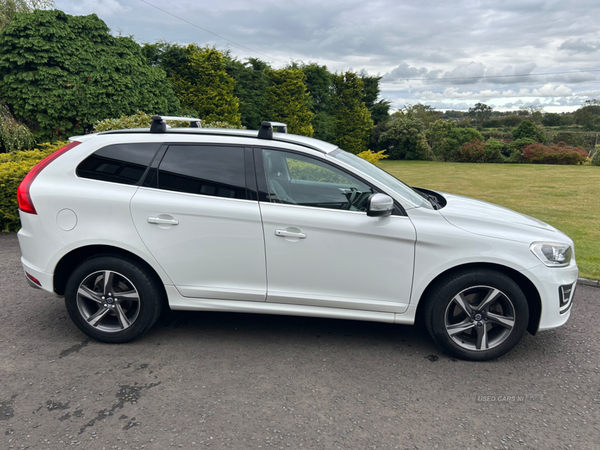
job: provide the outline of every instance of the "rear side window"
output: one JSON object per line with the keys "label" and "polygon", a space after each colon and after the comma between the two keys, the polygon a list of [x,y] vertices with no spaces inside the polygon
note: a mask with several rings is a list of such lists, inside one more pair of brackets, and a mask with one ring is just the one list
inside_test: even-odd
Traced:
{"label": "rear side window", "polygon": [[246,199],[246,189],[244,155],[244,149],[240,147],[234,147],[202,145],[171,145],[168,149],[160,164],[158,171],[158,188],[167,190],[227,198]]}
{"label": "rear side window", "polygon": [[117,144],[104,147],[95,152],[78,165],[76,172],[79,177],[131,185],[139,182],[161,144],[137,143],[129,144]]}

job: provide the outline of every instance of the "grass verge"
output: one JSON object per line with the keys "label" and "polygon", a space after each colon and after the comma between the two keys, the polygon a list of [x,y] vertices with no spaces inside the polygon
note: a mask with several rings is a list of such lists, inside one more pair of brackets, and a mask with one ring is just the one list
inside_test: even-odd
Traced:
{"label": "grass verge", "polygon": [[497,204],[534,217],[552,225],[571,237],[575,243],[577,263],[582,277],[600,280],[600,167],[588,166],[568,166],[509,164],[480,164],[414,161],[381,161],[381,167],[407,184],[466,196]]}

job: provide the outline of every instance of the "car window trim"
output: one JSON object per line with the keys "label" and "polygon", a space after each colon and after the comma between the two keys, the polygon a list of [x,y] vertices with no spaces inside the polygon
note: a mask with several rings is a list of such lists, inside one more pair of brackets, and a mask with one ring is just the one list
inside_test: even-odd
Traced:
{"label": "car window trim", "polygon": [[[325,164],[328,164],[369,186],[376,193],[382,193],[389,196],[386,192],[344,167],[342,167],[329,160],[310,154],[300,151],[275,147],[254,146],[254,154],[256,174],[259,191],[259,201],[277,204],[270,201],[266,171],[264,165],[263,150],[272,150],[285,152],[316,159]],[[394,209],[391,215],[398,216],[408,216],[405,210],[399,202],[394,199]],[[344,211],[339,209],[329,208],[312,207],[300,205],[284,205],[287,206],[294,206],[323,209],[333,211]],[[366,214],[366,212],[356,211],[346,211],[351,212],[362,213]]]}

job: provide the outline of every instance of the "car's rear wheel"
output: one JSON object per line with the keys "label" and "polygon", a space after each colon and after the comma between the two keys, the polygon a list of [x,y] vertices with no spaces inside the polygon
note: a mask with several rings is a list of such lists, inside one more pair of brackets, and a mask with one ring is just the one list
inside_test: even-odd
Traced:
{"label": "car's rear wheel", "polygon": [[135,265],[132,261],[114,256],[99,256],[84,261],[71,275],[66,285],[65,300],[69,315],[78,328],[91,337],[102,342],[119,343],[131,341],[147,331],[155,322],[160,314],[162,302],[162,292],[158,280],[145,270]]}
{"label": "car's rear wheel", "polygon": [[456,273],[440,281],[432,290],[425,301],[425,318],[427,327],[434,340],[448,353],[461,359],[482,361],[494,359],[507,353],[519,342],[526,330],[529,316],[527,300],[518,285],[509,277],[502,273],[490,270],[475,270]]}

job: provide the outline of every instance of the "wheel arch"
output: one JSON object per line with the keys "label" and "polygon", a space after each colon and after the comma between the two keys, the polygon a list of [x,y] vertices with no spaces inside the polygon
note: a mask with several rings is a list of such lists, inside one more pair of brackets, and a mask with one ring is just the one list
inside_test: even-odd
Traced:
{"label": "wheel arch", "polygon": [[142,258],[134,253],[124,249],[108,245],[90,245],[77,248],[64,255],[57,264],[54,272],[53,287],[56,294],[60,296],[64,295],[68,278],[76,267],[85,260],[95,256],[102,255],[118,256],[131,261],[148,272],[150,276],[154,277],[161,289],[161,298],[167,300],[167,293],[161,278],[153,267]]}
{"label": "wheel arch", "polygon": [[529,309],[529,320],[527,330],[530,334],[535,335],[539,326],[541,315],[541,297],[536,287],[526,276],[511,268],[499,264],[489,263],[471,263],[450,268],[436,276],[428,285],[421,295],[417,306],[416,317],[416,321],[422,321],[425,302],[421,300],[426,298],[430,291],[443,279],[457,272],[466,270],[483,269],[495,270],[504,274],[511,278],[519,287],[523,292],[527,301]]}

